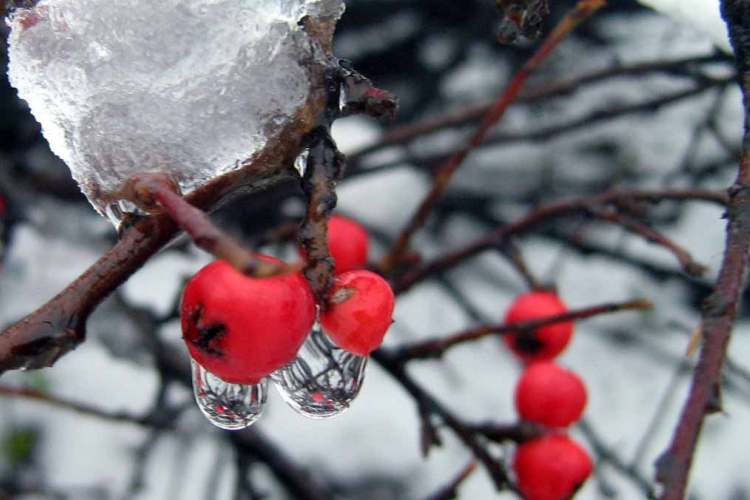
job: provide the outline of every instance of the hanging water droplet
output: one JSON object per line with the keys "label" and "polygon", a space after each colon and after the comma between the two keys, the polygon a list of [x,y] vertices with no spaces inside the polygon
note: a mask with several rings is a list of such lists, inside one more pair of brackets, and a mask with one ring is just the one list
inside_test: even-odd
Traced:
{"label": "hanging water droplet", "polygon": [[270,375],[282,397],[293,410],[306,417],[316,419],[324,419],[336,416],[347,410],[360,391],[363,381],[367,358],[355,355],[337,346],[320,328],[317,322],[294,360],[283,368]]}
{"label": "hanging water droplet", "polygon": [[267,388],[268,384],[267,379],[263,379],[260,383],[253,385],[234,384],[226,382],[217,376],[206,370],[195,360],[191,359],[193,390],[196,401],[200,409],[210,422],[223,429],[232,430],[242,429],[252,424],[260,417],[266,402],[268,392]]}
{"label": "hanging water droplet", "polygon": [[306,149],[300,153],[295,160],[294,165],[295,169],[299,172],[300,177],[304,177],[307,167],[308,160],[309,154],[309,149]]}

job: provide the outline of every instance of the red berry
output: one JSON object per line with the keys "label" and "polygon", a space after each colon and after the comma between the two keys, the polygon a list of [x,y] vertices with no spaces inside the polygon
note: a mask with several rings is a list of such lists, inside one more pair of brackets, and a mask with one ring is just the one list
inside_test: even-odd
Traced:
{"label": "red berry", "polygon": [[[360,269],[366,266],[368,258],[369,244],[369,236],[366,230],[358,223],[345,217],[335,215],[330,218],[328,225],[328,239],[330,252],[335,262],[335,273],[340,274],[352,270]],[[301,248],[300,253],[304,260],[306,253]]]}
{"label": "red berry", "polygon": [[377,274],[363,270],[345,272],[338,276],[331,292],[331,307],[320,314],[320,322],[323,329],[337,345],[350,352],[362,356],[367,356],[381,344],[382,340],[391,324],[394,307],[394,294],[389,284]]}
{"label": "red berry", "polygon": [[550,427],[567,427],[579,419],[582,414],[587,402],[587,395],[585,385],[578,375],[551,362],[540,362],[531,365],[525,369],[516,387],[515,396],[516,407],[522,419]]}
{"label": "red berry", "polygon": [[[245,276],[224,261],[215,261],[204,268],[191,279],[184,292],[182,306],[182,323],[183,337],[193,358],[207,370],[229,383],[254,384],[293,360],[313,325],[316,315],[316,305],[309,285],[300,273],[290,274],[260,279]],[[261,256],[266,261],[279,262],[269,257]]]}
{"label": "red berry", "polygon": [[588,454],[582,447],[565,435],[547,435],[540,438],[526,442],[518,446],[514,462],[514,467],[517,478],[518,488],[526,500],[568,500],[582,485],[593,471],[593,464]]}
{"label": "red berry", "polygon": [[[512,351],[527,363],[543,360],[549,360],[560,354],[570,341],[574,326],[574,322],[561,322],[542,327],[530,332],[509,333],[504,336],[505,343]],[[505,317],[505,323],[533,320],[564,313],[568,311],[567,307],[555,293],[543,291],[536,291],[519,296],[511,306]]]}

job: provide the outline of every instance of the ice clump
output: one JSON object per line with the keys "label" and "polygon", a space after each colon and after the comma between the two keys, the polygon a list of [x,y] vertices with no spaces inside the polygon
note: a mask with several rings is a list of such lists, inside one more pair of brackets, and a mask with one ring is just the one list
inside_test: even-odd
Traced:
{"label": "ice clump", "polygon": [[[18,10],[7,23],[11,26],[9,77],[21,97],[28,102],[54,152],[67,163],[86,196],[101,213],[105,212],[125,181],[138,172],[171,172],[186,193],[212,178],[238,168],[290,120],[307,99],[310,87],[304,61],[315,54],[310,39],[298,22],[304,17],[335,22],[343,11],[343,0],[41,0],[34,8]],[[316,40],[326,47],[331,40]]]}

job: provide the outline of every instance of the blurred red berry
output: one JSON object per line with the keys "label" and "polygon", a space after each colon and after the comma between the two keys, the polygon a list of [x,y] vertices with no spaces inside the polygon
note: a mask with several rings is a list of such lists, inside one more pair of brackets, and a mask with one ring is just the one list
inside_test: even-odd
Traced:
{"label": "blurred red berry", "polygon": [[[549,360],[560,354],[568,344],[572,336],[574,326],[574,322],[561,322],[546,326],[527,332],[512,332],[505,335],[504,340],[507,346],[518,356],[527,363],[535,361]],[[567,312],[567,307],[555,293],[544,291],[534,291],[520,296],[514,301],[507,313],[505,319],[505,323],[534,320]]]}
{"label": "blurred red berry", "polygon": [[[229,383],[254,384],[293,360],[312,327],[316,316],[316,305],[309,285],[300,273],[258,279],[246,276],[224,261],[215,261],[204,268],[191,279],[184,292],[182,306],[182,323],[183,337],[192,356],[204,368]],[[269,257],[261,256],[266,261],[279,262]]]}
{"label": "blurred red berry", "polygon": [[581,416],[587,403],[587,395],[585,385],[578,375],[551,362],[541,362],[532,364],[524,370],[516,387],[515,400],[517,410],[522,419],[549,427],[566,427],[577,421]]}
{"label": "blurred red berry", "polygon": [[564,435],[548,435],[520,444],[517,449],[514,464],[518,488],[526,500],[566,500],[572,497],[583,484],[593,471],[593,464],[587,452],[573,440]]}
{"label": "blurred red berry", "polygon": [[320,314],[320,322],[323,329],[337,345],[350,352],[362,356],[367,356],[380,345],[391,323],[395,302],[393,291],[388,283],[377,274],[363,270],[345,272],[338,276],[331,292],[331,307]]}
{"label": "blurred red berry", "polygon": [[[328,239],[330,252],[335,262],[335,273],[340,274],[352,270],[360,269],[366,266],[368,258],[369,246],[369,236],[366,230],[358,223],[345,217],[335,215],[330,218],[328,225]],[[303,259],[307,256],[303,248],[299,250]]]}

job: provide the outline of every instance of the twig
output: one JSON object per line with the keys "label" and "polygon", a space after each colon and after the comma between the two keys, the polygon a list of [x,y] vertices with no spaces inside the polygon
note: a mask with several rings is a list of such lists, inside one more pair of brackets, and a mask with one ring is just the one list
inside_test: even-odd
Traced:
{"label": "twig", "polygon": [[[686,74],[685,68],[692,64],[714,63],[723,60],[714,55],[689,57],[672,60],[658,60],[639,63],[628,66],[616,66],[593,72],[563,81],[520,92],[513,104],[530,103],[576,92],[585,85],[611,78],[638,76],[650,73],[672,73],[682,75]],[[390,146],[407,143],[412,140],[428,134],[452,127],[464,125],[479,120],[490,111],[494,103],[488,103],[461,109],[428,121],[409,124],[392,129],[376,143],[349,154],[348,161],[352,164],[359,162],[362,157]]]}
{"label": "twig", "polygon": [[57,397],[36,390],[4,386],[0,386],[0,396],[21,398],[40,402],[58,408],[63,409],[113,422],[128,423],[144,426],[159,428],[168,427],[172,424],[172,420],[164,418],[157,419],[150,415],[142,416],[137,416],[124,412],[108,412],[88,404]]}
{"label": "twig", "polygon": [[458,474],[449,484],[433,494],[425,498],[425,500],[452,500],[458,497],[458,490],[462,483],[468,479],[477,467],[477,462],[473,461]]}
{"label": "twig", "polygon": [[197,246],[230,264],[244,274],[255,277],[267,277],[275,275],[295,272],[299,270],[299,266],[293,265],[272,263],[260,259],[233,237],[216,226],[211,220],[207,213],[193,206],[180,195],[172,183],[162,175],[151,174],[137,176],[132,188],[140,200],[153,198],[164,211],[190,236]]}
{"label": "twig", "polygon": [[[709,79],[690,89],[677,91],[667,95],[632,104],[627,104],[594,110],[583,116],[574,118],[560,123],[542,127],[538,129],[492,133],[486,140],[474,149],[479,150],[503,144],[522,142],[537,142],[546,141],[559,136],[585,129],[589,129],[597,124],[639,113],[655,113],[663,107],[673,104],[679,103],[716,88],[726,88],[735,82],[734,76],[729,78]],[[400,157],[395,160],[388,161],[368,168],[358,168],[351,171],[351,175],[362,175],[375,173],[404,164],[405,159]],[[443,161],[449,157],[445,152],[422,156],[407,156],[406,161],[421,165],[426,165],[430,166]]]}
{"label": "twig", "polygon": [[578,428],[586,438],[600,459],[608,463],[636,485],[649,500],[655,500],[654,485],[641,475],[635,466],[629,465],[615,453],[607,447],[588,421],[584,417],[577,425]]}
{"label": "twig", "polygon": [[454,153],[450,158],[439,170],[433,181],[431,189],[403,231],[399,234],[390,250],[383,260],[381,266],[387,272],[392,271],[398,263],[402,253],[407,249],[414,233],[423,226],[428,216],[445,191],[453,175],[476,146],[483,142],[490,129],[501,120],[511,102],[513,102],[528,79],[540,65],[571,32],[576,27],[596,11],[605,5],[605,0],[580,0],[574,9],[565,16],[534,55],[518,72],[492,108],[487,114],[480,125],[466,145]]}
{"label": "twig", "polygon": [[474,430],[491,441],[499,443],[509,442],[518,443],[538,438],[546,432],[544,428],[538,425],[527,422],[519,422],[519,423],[507,425],[502,425],[490,423],[478,425],[474,426]]}
{"label": "twig", "polygon": [[492,335],[500,335],[515,332],[532,331],[541,327],[553,324],[584,319],[604,314],[616,312],[649,309],[653,307],[652,303],[647,300],[640,299],[624,302],[603,304],[533,320],[493,325],[482,326],[443,338],[433,339],[400,347],[393,354],[394,358],[401,363],[413,360],[436,358],[440,357],[449,349],[457,345],[477,340]]}
{"label": "twig", "polygon": [[462,248],[437,259],[414,267],[402,277],[393,283],[394,292],[401,293],[430,276],[441,273],[488,249],[496,247],[510,236],[526,232],[537,226],[550,223],[557,217],[577,212],[587,213],[593,206],[610,204],[622,200],[657,202],[668,200],[699,200],[725,205],[727,201],[726,193],[718,191],[695,189],[697,190],[669,190],[659,191],[621,190],[564,201],[550,203],[539,207],[514,223],[503,226]]}
{"label": "twig", "polygon": [[477,459],[481,462],[489,474],[497,490],[512,488],[508,477],[502,466],[489,453],[476,437],[472,429],[468,427],[457,417],[411,379],[402,365],[390,354],[382,348],[372,353],[371,358],[380,365],[403,386],[406,391],[410,393],[419,406],[437,415],[474,454]]}
{"label": "twig", "polygon": [[305,174],[302,183],[308,202],[306,217],[298,233],[298,240],[306,255],[306,263],[303,271],[319,303],[325,308],[327,302],[327,293],[333,284],[335,262],[331,256],[328,244],[328,222],[337,202],[335,187],[343,172],[343,157],[338,151],[329,133],[330,123],[317,128],[313,142],[309,149]]}
{"label": "twig", "polygon": [[725,253],[714,292],[704,302],[701,327],[704,339],[698,363],[696,367],[689,395],[670,445],[657,462],[657,480],[665,485],[660,500],[681,500],[685,496],[689,472],[702,426],[707,415],[721,411],[721,379],[724,360],[736,316],[739,299],[748,267],[750,239],[750,6],[746,0],[721,0],[722,15],[729,29],[730,38],[736,55],[745,112],[745,128],[742,157],[740,162],[738,176],[729,191],[730,199],[727,215],[728,221]]}
{"label": "twig", "polygon": [[679,262],[682,268],[689,274],[696,276],[702,276],[706,271],[706,267],[695,261],[688,252],[663,234],[652,228],[635,220],[625,217],[613,209],[606,209],[602,210],[592,206],[588,211],[598,218],[618,225],[632,233],[641,236],[648,241],[663,247],[671,252]]}

